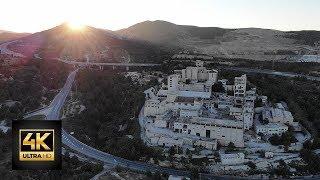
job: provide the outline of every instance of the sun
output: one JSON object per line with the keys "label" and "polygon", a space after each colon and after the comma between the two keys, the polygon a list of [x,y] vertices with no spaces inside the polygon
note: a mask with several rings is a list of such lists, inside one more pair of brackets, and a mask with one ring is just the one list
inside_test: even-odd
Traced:
{"label": "sun", "polygon": [[69,21],[68,23],[68,27],[73,30],[78,31],[84,30],[85,26],[83,23],[75,21]]}

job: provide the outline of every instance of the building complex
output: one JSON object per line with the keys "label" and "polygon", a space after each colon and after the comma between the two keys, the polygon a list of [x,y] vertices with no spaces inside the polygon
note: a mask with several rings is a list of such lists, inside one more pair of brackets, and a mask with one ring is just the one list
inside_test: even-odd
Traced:
{"label": "building complex", "polygon": [[[187,67],[181,70],[175,70],[174,74],[167,76],[167,83],[158,88],[153,87],[145,91],[146,99],[144,109],[144,114],[148,121],[145,126],[146,141],[151,145],[160,146],[176,146],[192,148],[201,146],[207,149],[215,150],[218,145],[227,146],[231,143],[236,147],[245,147],[244,138],[245,131],[255,127],[257,132],[265,133],[270,129],[261,124],[254,127],[255,107],[255,102],[258,98],[255,87],[250,89],[247,85],[247,76],[243,75],[239,77],[234,77],[234,83],[228,83],[228,80],[222,79],[218,79],[218,70],[208,70],[202,61],[196,61],[196,67]],[[275,108],[264,108],[261,116],[266,120],[270,122],[269,126],[275,126],[287,131],[284,124],[293,122],[293,118],[290,112],[279,106]],[[266,97],[260,97],[264,102]],[[284,125],[277,126],[278,122]]]}

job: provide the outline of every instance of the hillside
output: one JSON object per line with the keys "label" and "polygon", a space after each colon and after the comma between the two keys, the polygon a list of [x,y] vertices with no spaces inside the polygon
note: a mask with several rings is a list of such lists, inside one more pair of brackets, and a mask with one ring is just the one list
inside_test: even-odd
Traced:
{"label": "hillside", "polygon": [[26,33],[18,33],[12,32],[1,30],[0,31],[0,43],[2,42],[18,39],[24,37],[30,34]]}
{"label": "hillside", "polygon": [[213,27],[202,27],[179,25],[163,21],[145,21],[121,30],[117,31],[118,34],[127,37],[152,42],[152,43],[163,44],[179,47],[201,53],[217,56],[232,58],[245,58],[259,60],[280,59],[284,59],[289,56],[301,54],[319,54],[320,48],[315,45],[320,41],[320,32],[316,31],[286,32],[274,30],[254,28],[234,29],[225,29]]}
{"label": "hillside", "polygon": [[[116,32],[120,35],[131,38],[139,39],[156,43],[170,43],[168,44],[177,43],[182,43],[189,39],[196,39],[196,38],[204,40],[209,39],[213,40],[219,36],[223,36],[226,32],[231,31],[226,29],[211,27],[203,27],[189,26],[177,25],[169,22],[156,20],[158,21],[147,21],[136,24],[125,29],[122,29]],[[179,42],[173,42],[177,40]]]}
{"label": "hillside", "polygon": [[59,26],[21,38],[17,42],[13,43],[8,46],[9,49],[22,54],[28,57],[30,57],[37,53],[40,57],[47,59],[60,58],[78,61],[85,61],[85,56],[89,55],[91,61],[100,62],[141,62],[152,61],[157,62],[162,61],[162,57],[168,54],[166,50],[157,45],[154,45],[148,42],[123,38],[115,34],[111,31],[108,31],[87,26],[82,30],[77,31],[70,29],[67,24],[61,24]]}

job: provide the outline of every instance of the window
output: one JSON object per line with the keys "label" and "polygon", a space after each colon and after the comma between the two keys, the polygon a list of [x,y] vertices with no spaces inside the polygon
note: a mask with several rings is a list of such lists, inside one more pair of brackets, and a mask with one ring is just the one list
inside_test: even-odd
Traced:
{"label": "window", "polygon": [[206,130],[206,137],[209,138],[210,138],[210,130]]}

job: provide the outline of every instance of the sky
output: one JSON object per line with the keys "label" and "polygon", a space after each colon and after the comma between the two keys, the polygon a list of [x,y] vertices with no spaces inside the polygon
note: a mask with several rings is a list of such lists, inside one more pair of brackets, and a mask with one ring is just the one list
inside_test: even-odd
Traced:
{"label": "sky", "polygon": [[205,27],[240,28],[245,28],[252,27],[283,30],[320,30],[320,0],[1,0],[0,4],[1,8],[0,15],[0,29],[18,32],[36,32],[51,28],[64,22],[69,22],[88,25],[103,29],[116,30],[128,27],[139,22],[150,20],[163,20],[182,25],[193,25]]}

